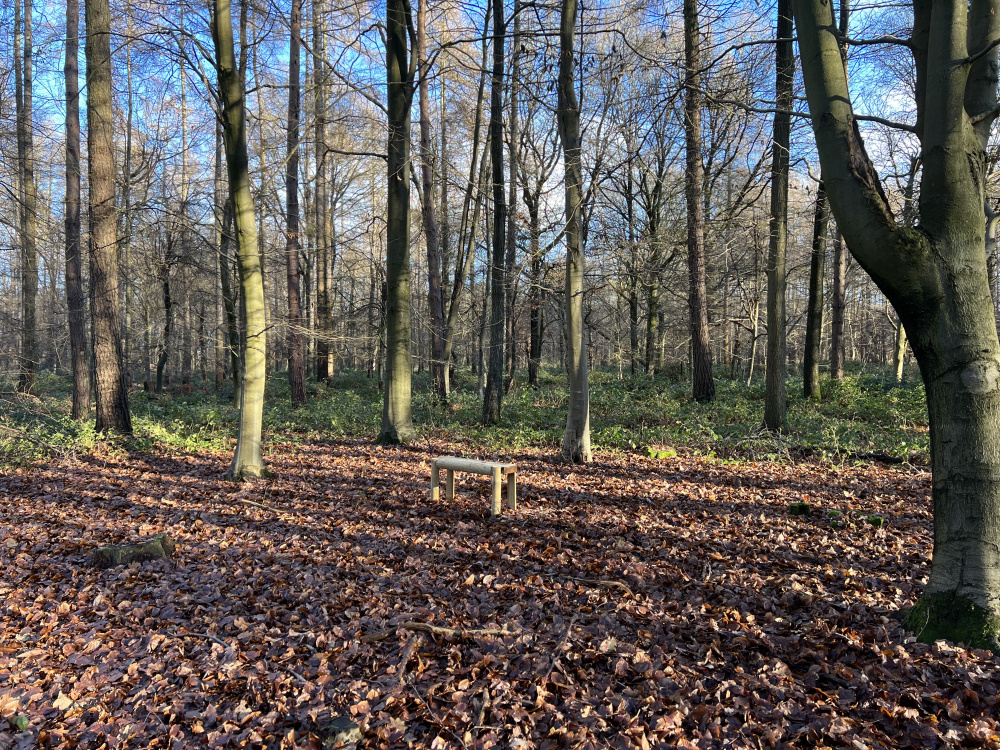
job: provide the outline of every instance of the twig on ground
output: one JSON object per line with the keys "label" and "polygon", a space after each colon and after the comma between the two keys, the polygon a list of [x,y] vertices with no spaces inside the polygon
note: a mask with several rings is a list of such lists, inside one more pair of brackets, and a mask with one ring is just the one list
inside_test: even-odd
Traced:
{"label": "twig on ground", "polygon": [[224,647],[229,652],[235,653],[235,649],[225,641],[209,633],[187,632],[161,631],[161,635],[164,635],[177,638],[203,638],[214,642]]}
{"label": "twig on ground", "polygon": [[571,581],[607,587],[615,587],[620,588],[630,595],[634,597],[634,593],[630,587],[624,583],[619,581],[606,579],[597,579],[574,577],[568,577]]}
{"label": "twig on ground", "polygon": [[423,641],[423,635],[418,633],[409,640],[409,641],[397,668],[397,684],[402,684],[405,677],[407,665],[416,650]]}
{"label": "twig on ground", "polygon": [[249,500],[240,498],[236,498],[238,502],[261,509],[269,511],[277,514],[298,515],[294,512],[281,509]]}
{"label": "twig on ground", "polygon": [[541,681],[543,686],[550,676],[555,666],[559,659],[559,652],[568,639],[575,624],[578,616],[574,614],[571,619],[567,628],[562,638],[553,651],[552,659],[548,669]]}
{"label": "twig on ground", "polygon": [[465,750],[469,749],[461,737],[443,723],[420,693],[413,679],[405,681],[409,684],[420,703],[426,708],[431,718],[438,727],[452,735]]}
{"label": "twig on ground", "polygon": [[482,691],[483,697],[476,714],[473,725],[471,728],[471,734],[474,741],[477,738],[479,729],[483,727],[483,722],[486,709],[491,705],[491,698],[488,688],[484,687]]}
{"label": "twig on ground", "polygon": [[272,662],[280,669],[288,673],[298,679],[302,684],[308,684],[308,680],[291,668],[277,662]]}
{"label": "twig on ground", "polygon": [[500,629],[457,629],[431,625],[427,623],[408,621],[388,629],[364,635],[359,639],[364,643],[372,643],[385,640],[393,636],[400,630],[407,630],[435,635],[452,636],[481,636],[488,635],[499,636],[514,635],[515,633],[504,628]]}

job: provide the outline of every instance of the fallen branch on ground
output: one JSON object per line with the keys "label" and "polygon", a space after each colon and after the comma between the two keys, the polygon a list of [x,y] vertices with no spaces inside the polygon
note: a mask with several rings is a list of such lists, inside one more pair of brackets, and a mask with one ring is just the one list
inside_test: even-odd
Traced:
{"label": "fallen branch on ground", "polygon": [[388,629],[364,635],[359,639],[364,643],[372,643],[382,641],[394,635],[400,630],[407,630],[445,636],[499,636],[514,635],[514,632],[503,629],[457,629],[431,625],[427,623],[408,621]]}

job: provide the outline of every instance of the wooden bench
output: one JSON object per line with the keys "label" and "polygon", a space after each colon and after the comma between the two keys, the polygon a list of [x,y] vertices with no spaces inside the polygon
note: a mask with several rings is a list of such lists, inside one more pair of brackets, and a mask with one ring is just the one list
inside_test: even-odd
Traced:
{"label": "wooden bench", "polygon": [[502,479],[506,475],[507,483],[507,508],[516,511],[516,463],[489,462],[455,457],[441,457],[432,460],[431,479],[431,501],[439,500],[439,471],[444,468],[447,472],[446,477],[446,498],[450,500],[454,499],[454,472],[459,471],[492,476],[492,496],[491,515],[496,517],[501,511],[501,503],[500,499]]}

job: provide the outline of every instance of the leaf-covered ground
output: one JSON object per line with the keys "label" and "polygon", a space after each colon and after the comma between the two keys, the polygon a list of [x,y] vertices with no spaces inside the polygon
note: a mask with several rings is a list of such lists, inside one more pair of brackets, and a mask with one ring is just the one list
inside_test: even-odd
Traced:
{"label": "leaf-covered ground", "polygon": [[[361,725],[365,748],[998,747],[998,659],[942,643],[922,646],[897,625],[897,612],[912,604],[928,571],[930,528],[929,474],[902,468],[726,463],[684,456],[660,460],[601,453],[590,467],[567,467],[538,452],[519,454],[519,510],[489,520],[486,478],[459,474],[459,498],[431,503],[428,493],[430,458],[464,450],[441,442],[405,450],[341,441],[272,446],[268,460],[275,477],[239,486],[223,480],[228,458],[224,454],[86,456],[40,468],[5,469],[0,482],[0,746],[82,748],[321,747],[320,727],[332,716],[350,716]],[[96,546],[142,539],[164,530],[179,543],[175,558],[101,571],[88,564]],[[812,516],[789,515],[789,502],[810,502]],[[461,631],[425,632],[420,624]]]}

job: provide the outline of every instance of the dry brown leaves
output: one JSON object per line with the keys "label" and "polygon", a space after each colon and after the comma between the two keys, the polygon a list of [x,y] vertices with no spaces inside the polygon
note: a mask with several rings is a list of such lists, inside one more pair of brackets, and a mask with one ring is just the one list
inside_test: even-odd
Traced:
{"label": "dry brown leaves", "polygon": [[[602,455],[589,467],[567,467],[539,454],[503,456],[519,462],[519,511],[489,520],[486,480],[460,474],[458,499],[429,503],[429,458],[459,450],[443,443],[406,451],[347,442],[273,446],[267,462],[277,477],[241,486],[224,481],[225,455],[91,457],[37,469],[7,470],[0,479],[0,744],[72,748],[319,747],[322,716],[350,715],[361,725],[368,748],[913,747],[998,747],[997,660],[989,653],[918,644],[896,625],[895,615],[915,599],[928,569],[931,527],[928,474],[900,469],[714,463],[683,456],[665,461]],[[148,536],[167,530],[180,545],[174,559],[100,572],[87,564],[94,547]],[[889,522],[882,530],[861,521],[839,528],[821,513],[807,519],[787,514],[788,502],[807,500],[814,508],[882,514]],[[367,644],[360,637],[392,629],[396,632]],[[16,732],[15,716],[31,719],[27,731]],[[411,622],[459,631],[413,630]],[[466,632],[505,629],[509,636]]]}

